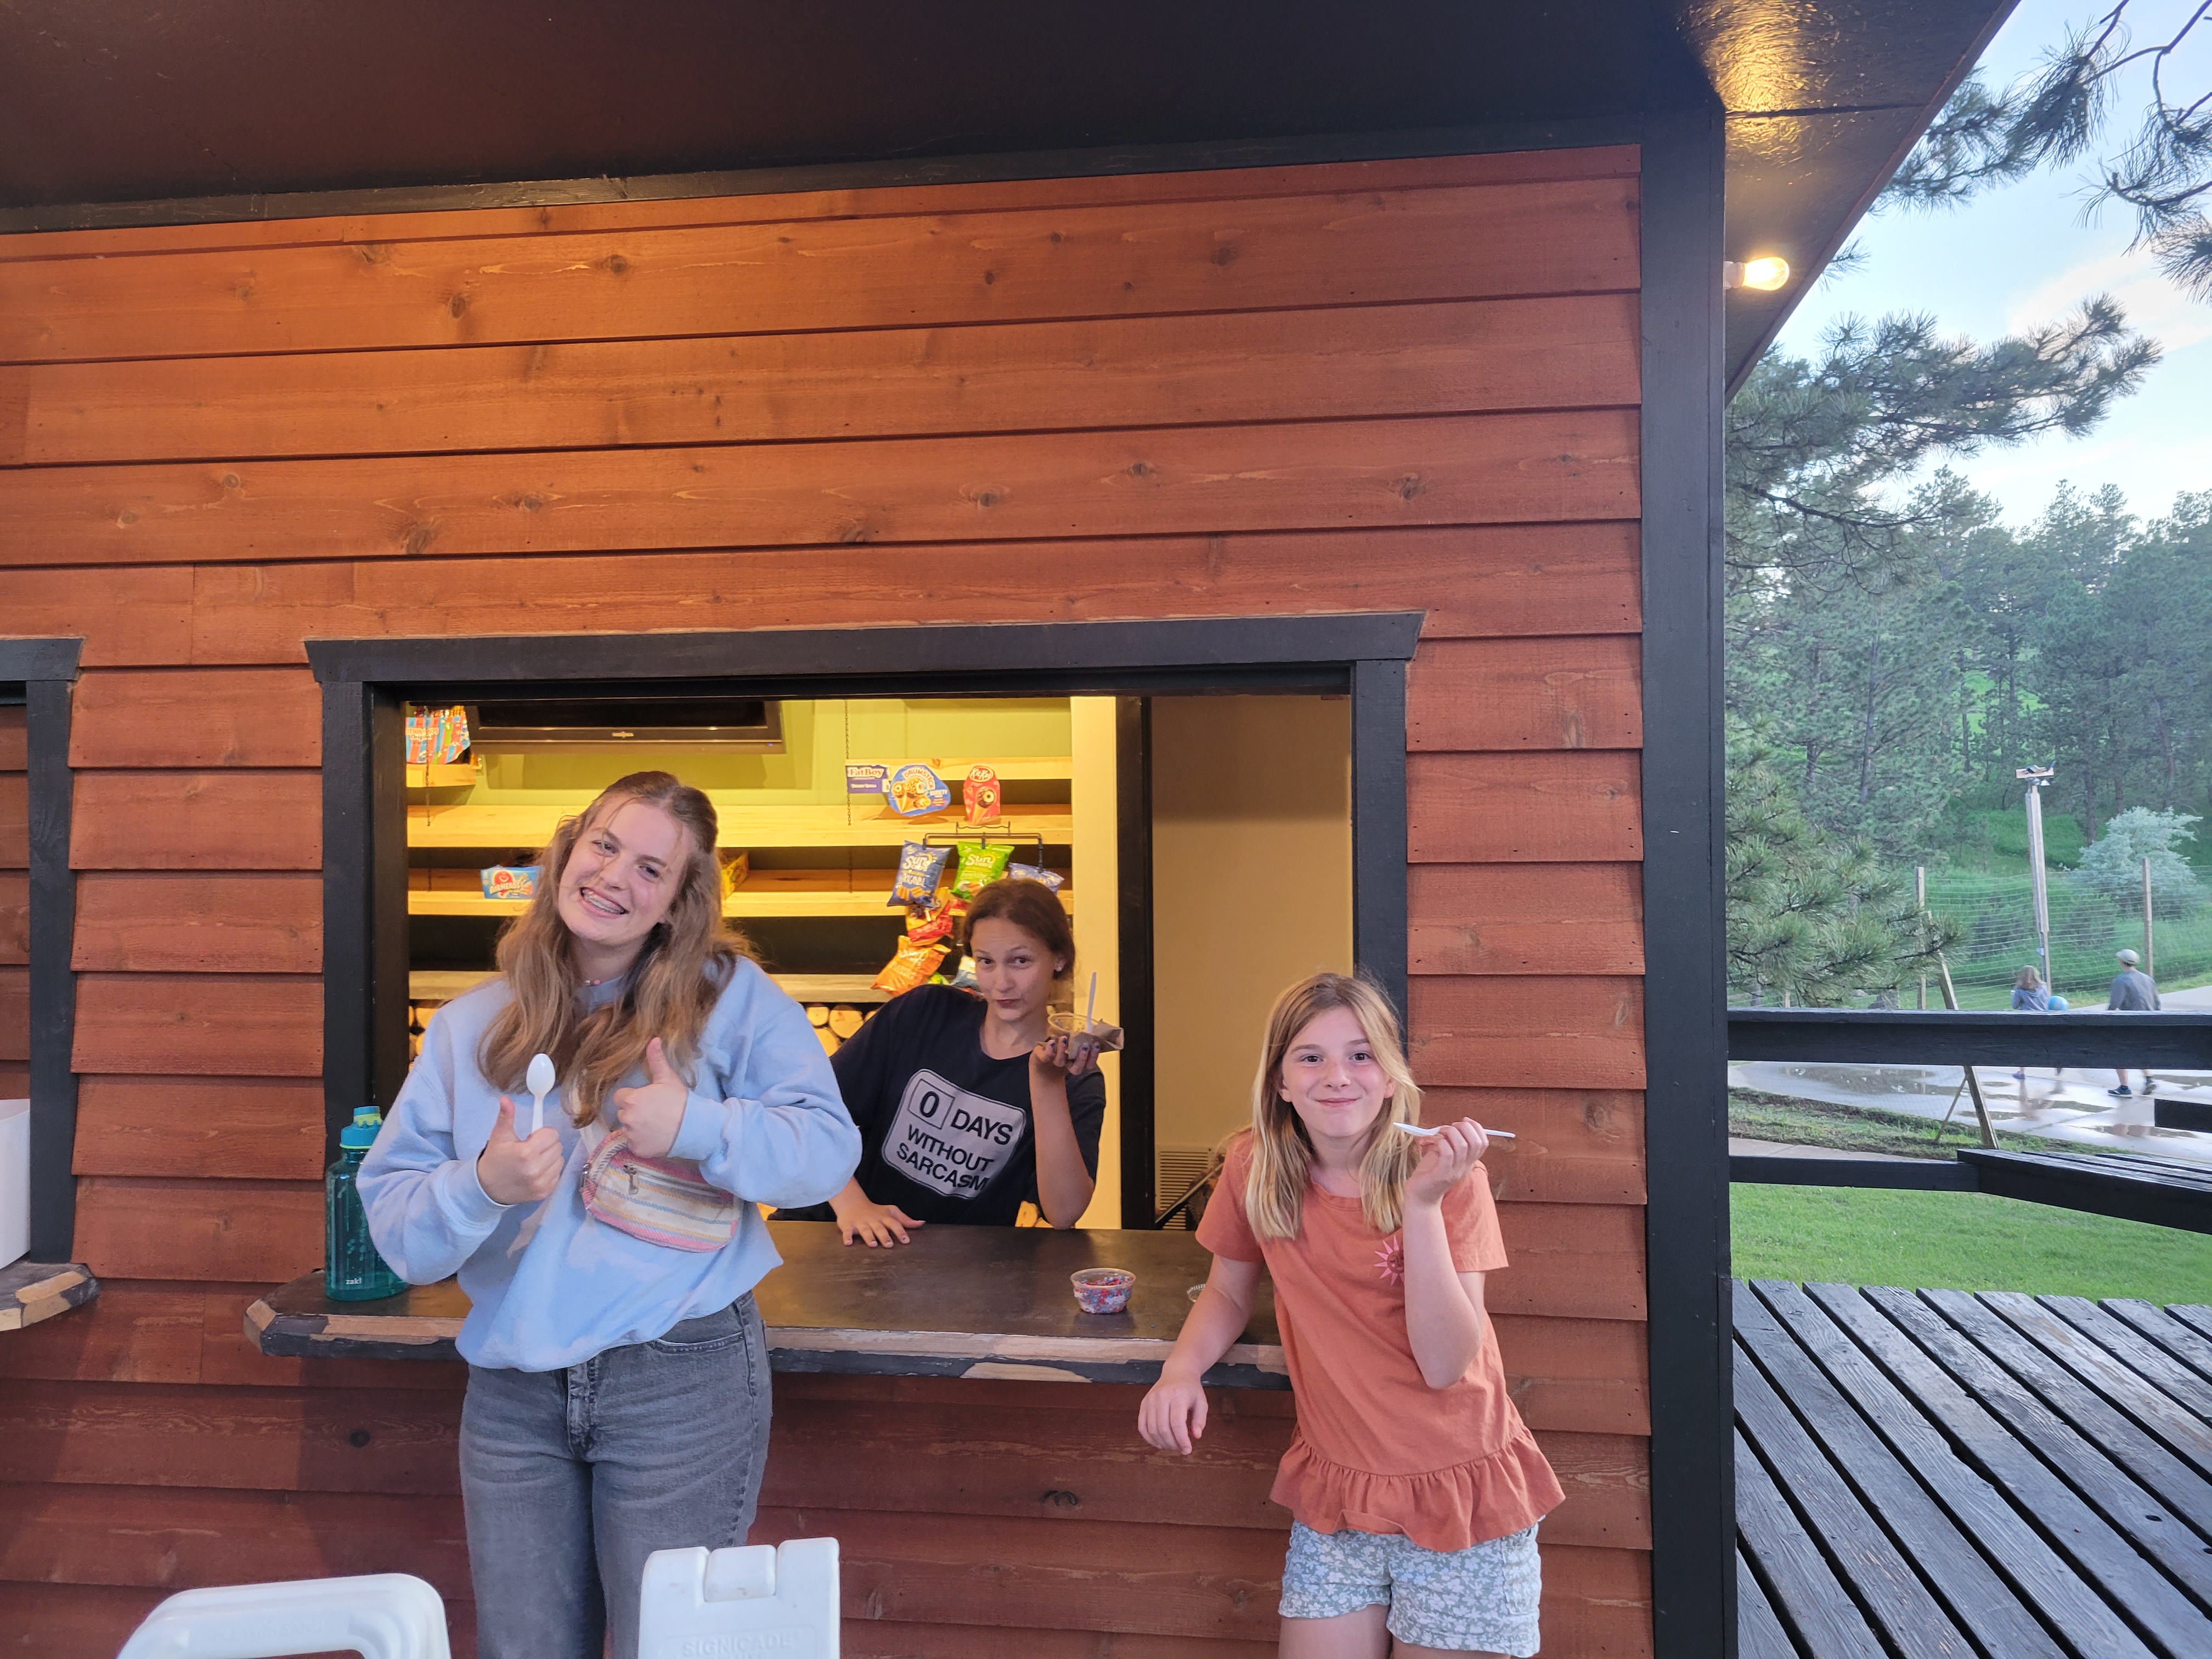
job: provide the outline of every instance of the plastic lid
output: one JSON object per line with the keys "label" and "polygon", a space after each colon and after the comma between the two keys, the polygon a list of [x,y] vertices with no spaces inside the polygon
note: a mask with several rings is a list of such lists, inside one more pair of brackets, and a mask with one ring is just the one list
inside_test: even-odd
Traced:
{"label": "plastic lid", "polygon": [[372,1146],[381,1124],[380,1116],[374,1107],[356,1109],[352,1125],[340,1132],[339,1143],[341,1149],[349,1151],[364,1151]]}

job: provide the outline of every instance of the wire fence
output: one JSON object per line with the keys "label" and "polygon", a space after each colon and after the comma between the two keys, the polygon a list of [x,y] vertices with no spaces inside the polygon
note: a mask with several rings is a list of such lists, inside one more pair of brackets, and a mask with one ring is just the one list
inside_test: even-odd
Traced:
{"label": "wire fence", "polygon": [[[1968,1009],[2004,1009],[2020,968],[2039,961],[2030,876],[1974,874],[1930,869],[1926,876],[1928,909],[1959,927],[1960,939],[1946,954],[1960,1005]],[[2140,902],[2125,906],[2070,882],[2066,872],[2053,870],[2048,877],[2051,988],[2077,1008],[2100,1006],[2117,967],[2114,952],[2124,947],[2143,951],[2143,915]],[[2191,913],[2153,915],[2155,976],[2164,987],[2212,981],[2212,906],[2199,906]],[[1929,1008],[1942,1007],[1940,986],[1931,975],[1927,994]],[[1908,1007],[1917,1003],[1917,986],[1908,982],[1903,999]]]}

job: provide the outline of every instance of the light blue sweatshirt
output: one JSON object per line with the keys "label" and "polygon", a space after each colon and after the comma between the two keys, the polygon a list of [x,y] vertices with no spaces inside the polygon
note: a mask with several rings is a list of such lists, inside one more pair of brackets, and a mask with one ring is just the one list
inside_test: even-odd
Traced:
{"label": "light blue sweatshirt", "polygon": [[[476,1164],[495,1123],[500,1091],[483,1078],[476,1058],[483,1032],[510,997],[504,980],[493,979],[441,1008],[357,1179],[373,1237],[387,1263],[409,1283],[429,1284],[456,1274],[472,1306],[457,1341],[461,1356],[477,1365],[541,1372],[579,1364],[611,1347],[658,1339],[680,1321],[719,1310],[752,1289],[781,1261],[754,1202],[794,1206],[821,1202],[842,1188],[856,1167],[861,1144],[819,1042],[802,1011],[756,963],[739,961],[702,1030],[689,1103],[670,1156],[697,1161],[705,1179],[741,1198],[736,1236],[718,1251],[690,1253],[648,1243],[589,1217],[580,1196],[580,1174],[606,1130],[597,1122],[580,1133],[563,1108],[565,1091],[547,1097],[545,1113],[567,1155],[558,1186],[540,1203],[502,1206],[483,1192]],[[618,981],[583,993],[586,1009],[611,1000],[623,988]],[[518,1133],[529,1133],[530,1097],[520,1092]],[[641,1067],[623,1080],[626,1087],[647,1081]]]}

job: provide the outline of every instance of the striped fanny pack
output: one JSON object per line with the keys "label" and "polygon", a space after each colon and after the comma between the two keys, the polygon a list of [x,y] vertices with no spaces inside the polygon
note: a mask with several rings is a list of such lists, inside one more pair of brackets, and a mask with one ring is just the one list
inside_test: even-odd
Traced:
{"label": "striped fanny pack", "polygon": [[702,1180],[696,1164],[691,1161],[645,1158],[634,1152],[623,1130],[610,1133],[587,1161],[579,1188],[587,1212],[605,1224],[652,1243],[689,1252],[712,1252],[729,1243],[736,1231],[738,1201],[734,1195]]}

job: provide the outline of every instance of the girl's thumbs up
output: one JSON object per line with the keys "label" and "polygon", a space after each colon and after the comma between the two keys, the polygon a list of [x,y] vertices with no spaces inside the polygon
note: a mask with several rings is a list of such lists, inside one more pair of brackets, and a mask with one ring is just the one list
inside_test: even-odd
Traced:
{"label": "girl's thumbs up", "polygon": [[648,1042],[644,1060],[650,1081],[646,1085],[615,1091],[612,1098],[617,1118],[634,1150],[643,1157],[656,1158],[667,1155],[682,1125],[689,1098],[689,1088],[667,1060],[662,1041],[656,1036]]}
{"label": "girl's thumbs up", "polygon": [[489,1138],[493,1141],[507,1140],[512,1141],[519,1139],[514,1131],[514,1108],[511,1098],[503,1095],[500,1097],[495,1121]]}

